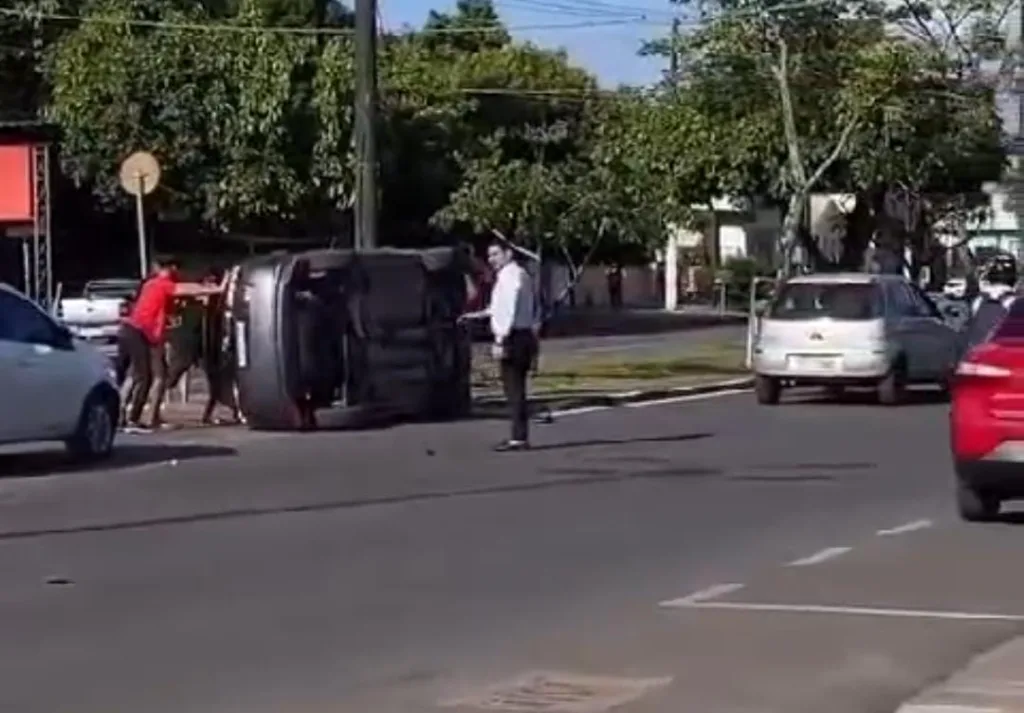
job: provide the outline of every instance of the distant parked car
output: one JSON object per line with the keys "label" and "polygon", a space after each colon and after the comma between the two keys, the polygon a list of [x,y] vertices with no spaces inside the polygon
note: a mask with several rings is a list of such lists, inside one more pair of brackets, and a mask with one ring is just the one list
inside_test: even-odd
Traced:
{"label": "distant parked car", "polygon": [[912,383],[945,383],[953,369],[958,334],[921,290],[899,274],[837,273],[799,276],[781,285],[761,320],[754,344],[752,364],[758,401],[763,404],[778,404],[784,386],[824,386],[838,391],[847,386],[869,386],[875,388],[882,404],[896,404],[903,400],[906,386]]}
{"label": "distant parked car", "polygon": [[0,284],[0,395],[0,444],[42,441],[63,441],[72,455],[84,459],[97,459],[111,455],[120,409],[119,398],[109,363],[99,351],[74,337],[67,328],[59,324],[35,304],[9,286]]}
{"label": "distant parked car", "polygon": [[971,349],[957,367],[952,383],[950,419],[951,448],[957,478],[956,498],[959,514],[967,521],[986,521],[998,517],[1002,501],[1024,498],[1024,300],[1017,299],[1011,304],[1006,316],[984,341]]}

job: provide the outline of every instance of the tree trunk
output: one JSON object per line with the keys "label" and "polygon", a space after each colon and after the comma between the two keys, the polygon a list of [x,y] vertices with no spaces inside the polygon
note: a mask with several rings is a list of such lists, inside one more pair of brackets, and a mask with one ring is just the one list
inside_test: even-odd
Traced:
{"label": "tree trunk", "polygon": [[780,273],[781,279],[791,276],[793,269],[792,261],[795,248],[799,243],[801,226],[806,199],[803,193],[798,191],[790,195],[781,228],[778,248],[782,259]]}
{"label": "tree trunk", "polygon": [[854,207],[847,218],[846,227],[839,264],[840,270],[859,271],[865,268],[865,256],[870,245],[875,228],[875,222],[872,215],[870,198],[862,192],[856,196]]}

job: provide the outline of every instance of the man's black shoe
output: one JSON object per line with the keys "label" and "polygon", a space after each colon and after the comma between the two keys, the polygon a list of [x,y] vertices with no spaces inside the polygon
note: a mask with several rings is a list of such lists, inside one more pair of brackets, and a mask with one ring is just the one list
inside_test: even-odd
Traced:
{"label": "man's black shoe", "polygon": [[499,444],[494,447],[494,451],[499,452],[524,451],[530,448],[528,441],[512,440],[508,440]]}

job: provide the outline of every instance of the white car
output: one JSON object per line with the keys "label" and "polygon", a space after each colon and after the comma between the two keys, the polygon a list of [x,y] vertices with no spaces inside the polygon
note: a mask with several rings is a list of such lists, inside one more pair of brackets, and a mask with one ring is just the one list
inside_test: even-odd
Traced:
{"label": "white car", "polygon": [[95,346],[112,360],[117,356],[117,339],[121,322],[139,289],[140,283],[135,279],[103,279],[90,281],[86,284],[80,297],[66,297],[60,300],[58,307],[58,317],[71,331],[74,336]]}
{"label": "white car", "polygon": [[111,455],[120,411],[120,401],[109,361],[95,348],[81,341],[76,341],[67,328],[59,324],[34,303],[10,287],[0,284],[0,424],[0,444],[63,440],[72,456],[87,460],[100,459]]}
{"label": "white car", "polygon": [[901,401],[908,383],[937,383],[944,386],[954,367],[958,335],[924,293],[900,275],[840,273],[811,275],[794,278],[782,285],[760,322],[754,342],[752,362],[757,398],[762,404],[778,404],[783,386],[825,386],[837,391],[846,386],[870,386],[877,389],[880,402],[892,405]]}

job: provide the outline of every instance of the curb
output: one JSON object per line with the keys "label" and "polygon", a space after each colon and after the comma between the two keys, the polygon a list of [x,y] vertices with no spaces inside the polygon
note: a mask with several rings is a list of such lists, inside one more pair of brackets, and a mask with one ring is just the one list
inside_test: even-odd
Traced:
{"label": "curb", "polygon": [[[535,394],[530,398],[533,403],[542,403],[549,408],[564,410],[592,407],[613,407],[679,397],[694,396],[737,390],[744,390],[752,388],[754,382],[753,377],[743,377],[691,386],[667,387],[658,389],[638,390],[622,392],[608,392],[560,398],[553,394]],[[473,402],[475,407],[504,406],[506,401],[500,397],[486,397]]]}
{"label": "curb", "polygon": [[1019,677],[1024,661],[1024,637],[1016,637],[973,658],[966,666],[941,683],[930,687],[909,701],[900,706],[896,713],[1022,713],[1024,706],[1021,695],[1023,687]]}

